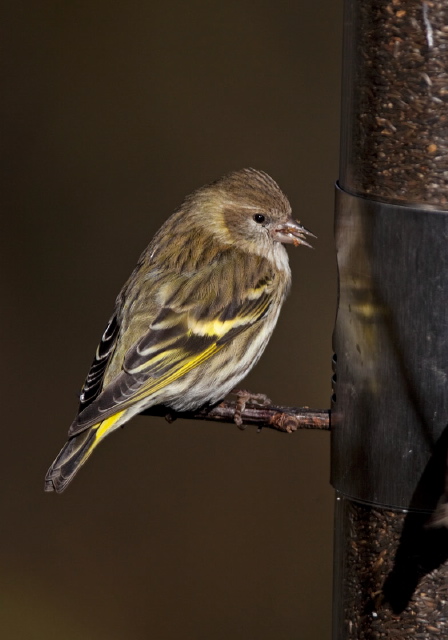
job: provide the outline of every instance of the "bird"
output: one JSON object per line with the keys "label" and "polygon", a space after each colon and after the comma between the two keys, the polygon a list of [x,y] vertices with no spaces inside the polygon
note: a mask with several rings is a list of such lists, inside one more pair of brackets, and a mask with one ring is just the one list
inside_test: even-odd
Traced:
{"label": "bird", "polygon": [[233,390],[259,360],[273,332],[283,303],[290,289],[291,275],[285,244],[311,246],[306,239],[315,236],[293,217],[289,201],[276,182],[264,171],[248,168],[234,171],[194,191],[161,227],[140,257],[136,267],[119,294],[80,394],[78,412],[69,429],[67,441],[45,475],[45,491],[61,493],[104,438],[139,413],[155,405],[162,405],[176,412],[189,411],[220,402]]}

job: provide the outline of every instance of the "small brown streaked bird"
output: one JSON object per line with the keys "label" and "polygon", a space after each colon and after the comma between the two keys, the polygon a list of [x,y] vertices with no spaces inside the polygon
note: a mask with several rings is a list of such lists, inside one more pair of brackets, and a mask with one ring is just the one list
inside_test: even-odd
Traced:
{"label": "small brown streaked bird", "polygon": [[69,430],[67,442],[47,472],[44,490],[62,492],[102,439],[140,412],[154,405],[163,405],[176,411],[194,410],[204,405],[217,403],[230,393],[259,360],[275,327],[281,307],[290,287],[291,275],[284,243],[309,246],[306,237],[314,235],[292,218],[290,204],[276,182],[266,173],[251,168],[233,172],[191,194],[180,207],[162,226],[141,256],[134,271],[117,297],[114,311],[104,332],[80,395],[79,411]]}

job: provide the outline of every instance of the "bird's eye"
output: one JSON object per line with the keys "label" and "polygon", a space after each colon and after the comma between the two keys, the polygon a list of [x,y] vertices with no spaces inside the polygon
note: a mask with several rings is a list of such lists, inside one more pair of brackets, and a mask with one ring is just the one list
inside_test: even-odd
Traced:
{"label": "bird's eye", "polygon": [[262,224],[265,220],[265,216],[263,214],[257,213],[258,214],[254,214],[253,218],[255,222]]}

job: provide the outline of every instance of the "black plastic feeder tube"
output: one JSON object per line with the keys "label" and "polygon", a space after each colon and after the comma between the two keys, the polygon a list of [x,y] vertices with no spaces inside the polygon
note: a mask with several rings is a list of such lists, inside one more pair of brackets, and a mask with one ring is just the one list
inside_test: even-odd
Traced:
{"label": "black plastic feeder tube", "polygon": [[334,390],[332,410],[332,483],[336,490],[334,604],[333,640],[392,638],[448,638],[448,528],[434,525],[433,513],[447,491],[448,417],[448,8],[445,0],[345,0],[340,179],[336,192],[335,229],[339,275],[339,302],[334,337]]}

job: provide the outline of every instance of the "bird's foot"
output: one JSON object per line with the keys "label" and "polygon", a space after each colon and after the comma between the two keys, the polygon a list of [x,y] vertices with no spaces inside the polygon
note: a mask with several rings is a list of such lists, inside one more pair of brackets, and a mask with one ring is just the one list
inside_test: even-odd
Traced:
{"label": "bird's foot", "polygon": [[252,393],[246,390],[235,390],[230,393],[237,396],[237,398],[234,416],[234,422],[242,431],[247,427],[243,423],[243,419],[242,415],[245,409],[247,404],[251,404],[261,406],[267,406],[271,404],[271,400],[265,394],[259,393]]}

